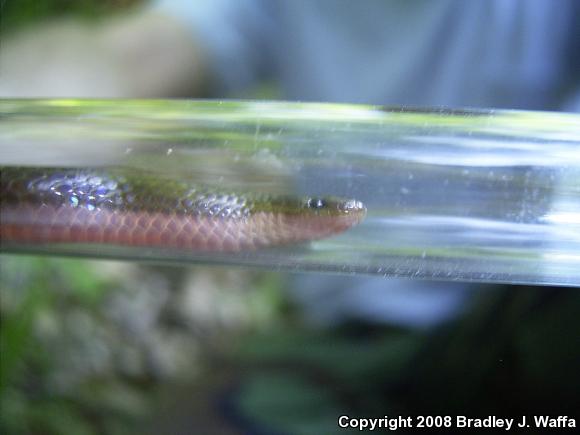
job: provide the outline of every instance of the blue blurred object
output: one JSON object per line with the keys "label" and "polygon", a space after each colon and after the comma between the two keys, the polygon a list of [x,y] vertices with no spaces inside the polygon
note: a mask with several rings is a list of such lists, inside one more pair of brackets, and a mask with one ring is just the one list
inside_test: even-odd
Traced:
{"label": "blue blurred object", "polygon": [[[430,1],[418,0],[396,1],[372,0],[357,2],[345,0],[215,0],[211,2],[193,2],[182,0],[157,0],[153,8],[182,20],[205,51],[212,73],[215,96],[229,97],[261,81],[273,79],[279,83],[285,98],[292,100],[381,104],[385,105],[513,108],[538,110],[580,111],[580,1],[560,0],[555,8],[553,0],[446,0]],[[462,306],[469,286],[355,278],[330,278],[310,275],[297,278],[294,288],[297,299],[303,302],[310,317],[333,323],[339,318],[358,317],[419,327],[425,327],[452,317]]]}
{"label": "blue blurred object", "polygon": [[315,326],[337,325],[346,320],[364,320],[368,322],[388,323],[410,325],[419,328],[429,328],[447,320],[460,310],[473,291],[464,284],[427,281],[412,282],[404,279],[397,279],[350,277],[332,277],[324,275],[300,275],[294,280],[293,293],[296,299],[303,305],[307,321]]}
{"label": "blue blurred object", "polygon": [[580,60],[580,5],[575,0],[560,0],[556,6],[549,0],[475,0],[468,2],[457,0],[426,1],[422,0],[393,1],[375,0],[356,2],[345,0],[215,0],[208,2],[177,0],[157,0],[154,8],[178,18],[188,25],[208,57],[217,96],[229,96],[264,79],[275,79],[280,83],[285,98],[292,100],[429,106],[514,108],[536,110],[557,110],[567,103],[568,110],[578,110]]}

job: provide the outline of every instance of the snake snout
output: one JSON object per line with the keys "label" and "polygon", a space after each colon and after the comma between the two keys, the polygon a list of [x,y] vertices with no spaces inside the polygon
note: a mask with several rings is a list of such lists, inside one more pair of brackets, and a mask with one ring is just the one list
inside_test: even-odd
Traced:
{"label": "snake snout", "polygon": [[351,199],[352,200],[347,200],[343,202],[339,208],[346,213],[366,213],[366,208],[362,202],[357,200]]}

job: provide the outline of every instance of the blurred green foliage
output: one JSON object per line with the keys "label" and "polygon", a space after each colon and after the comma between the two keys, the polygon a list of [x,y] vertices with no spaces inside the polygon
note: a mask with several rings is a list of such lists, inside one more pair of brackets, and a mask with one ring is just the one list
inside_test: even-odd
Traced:
{"label": "blurred green foliage", "polygon": [[0,25],[3,32],[8,31],[13,31],[24,26],[36,24],[47,19],[68,16],[81,17],[87,19],[92,19],[99,18],[120,11],[124,10],[136,5],[143,3],[143,0],[0,0]]}
{"label": "blurred green foliage", "polygon": [[[167,352],[160,342],[150,341],[152,347],[140,347],[141,340],[152,338],[146,335],[162,333],[165,339],[170,341],[180,337],[207,352],[220,352],[220,346],[229,349],[235,337],[243,334],[238,324],[222,330],[217,319],[189,327],[173,324],[180,319],[169,310],[165,313],[168,318],[141,332],[131,332],[131,326],[147,317],[148,306],[143,305],[142,295],[165,291],[153,276],[177,278],[173,296],[179,301],[180,276],[189,276],[185,268],[147,268],[124,263],[106,263],[79,259],[5,255],[0,255],[0,433],[21,434],[52,434],[71,433],[83,435],[134,433],[155,413],[158,387],[169,381],[179,384],[185,379],[197,379],[197,371],[189,378],[181,373],[172,373],[160,378],[154,374],[160,371],[147,366],[152,360],[147,355],[148,351]],[[238,304],[248,318],[242,325],[246,332],[269,327],[286,307],[280,292],[281,277],[278,273],[247,274],[252,292],[228,290],[228,281],[216,280],[215,286],[205,289],[208,296],[213,295],[220,306]],[[185,355],[192,349],[184,347],[179,355],[162,355],[166,359],[199,359],[202,366],[205,355]],[[145,371],[130,372],[122,365],[128,348],[133,362]],[[139,307],[132,315],[121,308],[123,302]],[[198,268],[196,272],[210,277],[218,275],[215,270]],[[195,329],[202,328],[202,336],[196,336]],[[154,281],[148,288],[147,281]],[[122,326],[129,325],[129,331]]]}
{"label": "blurred green foliage", "polygon": [[25,257],[1,256],[0,261],[0,409],[0,433],[35,433],[60,434],[64,426],[72,433],[84,435],[95,433],[83,415],[76,393],[57,395],[47,383],[47,377],[54,365],[60,349],[51,348],[49,340],[43,340],[43,333],[46,327],[61,319],[62,313],[74,306],[80,306],[84,310],[93,310],[113,284],[109,278],[97,275],[86,261],[55,259],[44,257]]}
{"label": "blurred green foliage", "polygon": [[[249,308],[255,318],[274,318],[265,327],[215,338],[210,344],[225,340],[203,372],[213,378],[208,384],[206,374],[184,382],[178,378],[165,385],[169,395],[168,411],[183,410],[184,419],[175,427],[209,427],[217,421],[246,433],[268,433],[316,434],[333,432],[337,415],[414,415],[418,413],[456,414],[474,412],[513,415],[533,413],[571,413],[578,386],[577,363],[579,359],[577,310],[580,301],[577,289],[510,287],[482,292],[471,310],[458,320],[425,334],[357,322],[327,331],[307,329],[279,294],[280,275],[266,274],[254,279],[254,292],[246,294]],[[0,256],[0,295],[2,386],[0,390],[0,433],[20,434],[57,434],[67,427],[74,434],[132,433],[154,414],[158,379],[123,379],[117,376],[87,376],[67,390],[55,390],[49,380],[69,349],[54,347],[43,336],[47,316],[65,317],[77,307],[98,317],[111,290],[120,291],[114,279],[80,260]],[[175,400],[176,388],[185,388],[182,399]],[[171,419],[158,426],[166,431]],[[272,312],[262,313],[267,305]],[[217,336],[206,330],[203,335]],[[189,400],[197,394],[199,401]]]}

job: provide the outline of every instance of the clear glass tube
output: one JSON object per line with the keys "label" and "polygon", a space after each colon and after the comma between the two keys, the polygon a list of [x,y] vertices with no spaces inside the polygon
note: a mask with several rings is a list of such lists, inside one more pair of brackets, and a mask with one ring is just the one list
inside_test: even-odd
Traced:
{"label": "clear glass tube", "polygon": [[98,245],[2,246],[2,250],[174,262],[202,262],[265,266],[269,268],[369,274],[464,281],[580,285],[580,115],[535,112],[478,110],[414,110],[350,105],[244,101],[0,100],[0,164],[4,166],[47,166],[64,167],[123,166],[187,177],[216,188],[307,195],[333,195],[358,199],[366,204],[369,213],[362,224],[338,236],[305,244],[233,254],[207,254],[167,249],[148,249]]}

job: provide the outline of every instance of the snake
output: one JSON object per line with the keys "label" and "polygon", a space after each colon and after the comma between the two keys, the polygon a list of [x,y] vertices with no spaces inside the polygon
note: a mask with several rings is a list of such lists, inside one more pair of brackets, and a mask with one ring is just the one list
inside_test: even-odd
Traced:
{"label": "snake", "polygon": [[223,191],[186,180],[157,174],[146,170],[125,167],[79,168],[0,167],[0,247],[17,245],[88,244],[182,249],[197,252],[239,252],[316,240],[342,233],[363,220],[367,209],[360,201],[330,196],[315,196],[275,195],[245,192]]}

